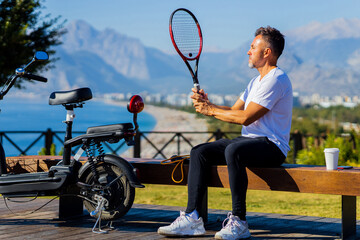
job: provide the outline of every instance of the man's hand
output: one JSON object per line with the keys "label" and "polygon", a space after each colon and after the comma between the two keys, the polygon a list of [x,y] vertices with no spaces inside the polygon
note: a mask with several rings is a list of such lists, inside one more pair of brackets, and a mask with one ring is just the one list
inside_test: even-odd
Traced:
{"label": "man's hand", "polygon": [[197,112],[207,116],[212,116],[212,104],[208,99],[208,94],[205,94],[204,90],[202,89],[198,92],[197,90],[193,88],[192,90],[194,94],[190,97],[193,99],[193,104]]}
{"label": "man's hand", "polygon": [[213,116],[213,109],[212,104],[207,101],[205,102],[194,101],[193,99],[193,102],[196,112],[200,113],[207,116]]}
{"label": "man's hand", "polygon": [[206,95],[203,89],[202,89],[198,91],[194,88],[192,88],[193,95],[190,97],[194,100],[196,99],[198,101],[208,101],[208,96],[207,92]]}

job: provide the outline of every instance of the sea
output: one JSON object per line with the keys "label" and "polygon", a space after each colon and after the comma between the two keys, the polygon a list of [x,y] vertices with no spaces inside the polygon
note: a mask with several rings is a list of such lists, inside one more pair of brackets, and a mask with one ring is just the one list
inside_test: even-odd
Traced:
{"label": "sea", "polygon": [[[7,131],[45,131],[50,128],[53,131],[65,131],[67,125],[63,122],[66,118],[66,109],[61,105],[50,106],[47,99],[17,98],[13,97],[2,100],[0,103],[0,132]],[[73,132],[85,132],[88,127],[129,122],[133,122],[133,115],[127,111],[127,107],[106,103],[105,101],[97,99],[93,99],[84,103],[83,108],[74,108],[75,118],[73,124]],[[29,133],[25,134],[17,133],[10,133],[6,135],[23,150],[29,147],[25,155],[37,155],[43,146],[45,141],[44,137],[40,138],[37,143],[30,147],[31,143],[41,135],[38,133]],[[142,131],[150,131],[154,128],[156,121],[152,115],[144,111],[138,114],[139,129]],[[6,156],[18,156],[20,152],[9,140],[3,137],[2,142]],[[61,142],[54,137],[57,153],[61,148]],[[126,144],[118,153],[125,151],[127,149]],[[58,134],[61,140],[64,138],[64,134]],[[80,133],[74,133],[73,137],[82,134]]]}

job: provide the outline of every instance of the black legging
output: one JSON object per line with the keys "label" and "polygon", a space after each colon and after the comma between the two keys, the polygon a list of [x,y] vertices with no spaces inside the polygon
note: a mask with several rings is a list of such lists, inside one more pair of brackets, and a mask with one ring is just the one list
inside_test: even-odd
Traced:
{"label": "black legging", "polygon": [[232,197],[232,214],[239,217],[243,220],[246,220],[246,196],[248,181],[246,167],[276,167],[281,165],[285,160],[285,156],[277,146],[266,137],[249,138],[240,136],[234,139],[221,139],[214,142],[206,143],[195,146],[191,151],[190,158],[188,180],[188,201],[186,213],[190,213],[196,209],[199,213],[200,202],[205,191],[207,183],[210,166],[215,165],[222,165],[227,164],[229,176],[229,180]]}

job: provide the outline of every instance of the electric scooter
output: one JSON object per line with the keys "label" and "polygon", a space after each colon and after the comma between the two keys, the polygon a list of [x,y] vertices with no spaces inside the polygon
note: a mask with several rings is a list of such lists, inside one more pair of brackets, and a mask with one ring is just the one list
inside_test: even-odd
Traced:
{"label": "electric scooter", "polygon": [[[0,143],[0,193],[5,198],[48,196],[75,196],[83,199],[83,203],[90,215],[98,219],[95,225],[99,222],[99,232],[106,232],[100,229],[102,219],[111,221],[119,218],[126,214],[132,206],[135,195],[135,189],[144,187],[137,178],[133,167],[129,162],[117,155],[106,154],[102,146],[102,142],[116,143],[123,139],[129,145],[134,145],[134,137],[138,128],[137,114],[143,110],[145,104],[139,95],[132,96],[127,107],[133,115],[133,123],[126,123],[89,127],[84,135],[72,137],[72,126],[75,115],[74,108],[83,107],[84,102],[92,98],[92,91],[88,88],[80,88],[69,91],[60,91],[51,93],[49,100],[49,105],[63,105],[66,110],[66,131],[64,141],[62,161],[50,168],[48,172],[25,173],[17,174],[7,172],[7,168],[4,149]],[[0,94],[1,101],[19,77],[40,81],[47,82],[46,78],[28,73],[26,69],[35,62],[48,60],[48,53],[38,50],[29,64],[22,68],[16,69],[15,75],[8,80]],[[72,147],[81,146],[73,158],[71,156]],[[86,152],[87,157],[84,164],[80,155]]]}

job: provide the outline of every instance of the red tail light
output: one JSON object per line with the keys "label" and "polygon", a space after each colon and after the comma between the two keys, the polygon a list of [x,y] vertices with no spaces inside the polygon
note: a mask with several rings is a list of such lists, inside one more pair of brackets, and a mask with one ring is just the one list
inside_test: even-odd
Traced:
{"label": "red tail light", "polygon": [[144,103],[142,97],[138,95],[135,95],[131,97],[127,106],[128,111],[132,113],[139,113],[143,110],[144,106]]}

